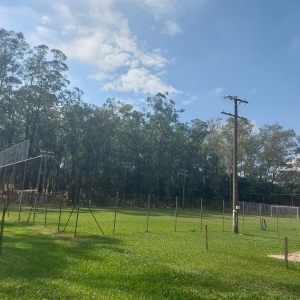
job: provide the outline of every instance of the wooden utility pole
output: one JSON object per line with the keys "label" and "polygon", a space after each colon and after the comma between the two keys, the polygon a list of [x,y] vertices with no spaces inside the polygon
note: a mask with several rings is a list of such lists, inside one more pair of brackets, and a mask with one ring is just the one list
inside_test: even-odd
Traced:
{"label": "wooden utility pole", "polygon": [[237,138],[238,118],[243,118],[239,116],[238,115],[238,104],[243,103],[243,104],[247,104],[249,103],[245,100],[238,99],[238,97],[236,96],[227,95],[222,98],[228,99],[234,101],[234,114],[223,112],[222,110],[222,114],[225,114],[234,117],[234,129],[233,150],[233,168],[232,166],[233,174],[233,191],[232,195],[233,209],[233,233],[238,233],[238,205],[237,207],[238,199],[238,193],[237,172]]}

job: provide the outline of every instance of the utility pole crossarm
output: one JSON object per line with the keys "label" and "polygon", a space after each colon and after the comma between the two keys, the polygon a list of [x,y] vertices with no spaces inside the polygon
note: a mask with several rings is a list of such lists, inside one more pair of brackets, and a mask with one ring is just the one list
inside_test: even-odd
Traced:
{"label": "utility pole crossarm", "polygon": [[[224,111],[223,111],[220,113],[233,117],[234,117],[236,116],[234,114],[228,113]],[[240,118],[238,119],[243,119],[247,120],[248,119],[242,116],[238,116],[238,115],[235,117]]]}
{"label": "utility pole crossarm", "polygon": [[223,111],[220,113],[233,117],[235,117],[235,115],[230,113],[228,113],[224,111]]}
{"label": "utility pole crossarm", "polygon": [[248,101],[240,99],[236,96],[226,95],[228,96],[223,96],[224,99],[234,100],[241,103],[246,104],[248,104]]}

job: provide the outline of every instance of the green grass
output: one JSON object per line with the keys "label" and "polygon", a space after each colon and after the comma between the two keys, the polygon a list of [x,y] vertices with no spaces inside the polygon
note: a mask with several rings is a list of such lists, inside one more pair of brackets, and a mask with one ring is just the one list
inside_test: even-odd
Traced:
{"label": "green grass", "polygon": [[[259,217],[247,215],[244,219],[239,217],[239,234],[232,234],[231,229],[231,214],[226,215],[223,228],[223,216],[214,212],[203,212],[202,233],[199,211],[186,210],[178,212],[177,231],[174,230],[175,223],[174,210],[150,209],[148,233],[146,231],[147,211],[143,209],[127,208],[123,210],[118,207],[115,235],[113,231],[114,209],[93,209],[93,213],[105,234],[104,237],[88,209],[81,209],[78,220],[77,236],[74,237],[76,218],[76,210],[71,217],[65,231],[58,232],[58,209],[49,206],[47,217],[47,227],[44,226],[44,209],[38,208],[35,217],[35,223],[32,225],[33,214],[27,224],[29,210],[24,209],[21,216],[21,221],[18,221],[18,212],[13,210],[6,217],[2,256],[0,263],[0,299],[225,299],[300,299],[300,283],[299,279],[300,263],[289,262],[289,268],[285,269],[283,261],[269,258],[267,254],[282,254],[284,237],[288,238],[290,252],[300,251],[300,220],[285,218],[280,218],[277,231],[276,219],[267,217],[267,230],[259,230]],[[72,208],[63,208],[60,230],[63,230]],[[208,251],[206,251],[204,230],[206,225],[208,229]]]}

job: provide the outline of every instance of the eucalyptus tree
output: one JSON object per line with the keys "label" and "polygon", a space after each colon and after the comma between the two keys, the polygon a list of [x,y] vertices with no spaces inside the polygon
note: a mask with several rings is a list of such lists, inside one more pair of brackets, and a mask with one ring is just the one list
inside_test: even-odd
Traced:
{"label": "eucalyptus tree", "polygon": [[265,181],[268,181],[272,183],[276,182],[280,169],[286,167],[288,161],[290,161],[297,151],[298,146],[296,134],[293,130],[284,130],[282,126],[277,123],[272,125],[265,125],[259,129],[259,151],[257,157],[259,168],[259,178]]}
{"label": "eucalyptus tree", "polygon": [[[223,124],[221,119],[210,120],[209,125],[210,136],[207,140],[207,148],[208,158],[207,163],[209,163],[208,168],[214,180],[210,181],[214,194],[230,195],[232,187],[232,176],[233,134],[234,119],[230,118]],[[241,188],[240,192],[244,193],[250,189],[250,185],[256,183],[258,161],[257,160],[257,155],[259,151],[259,134],[252,123],[248,120],[244,119],[238,119],[238,158],[237,156],[238,174]]]}
{"label": "eucalyptus tree", "polygon": [[[237,142],[238,150],[237,161],[239,186],[239,193],[245,193],[251,191],[251,185],[255,184],[257,175],[257,155],[259,151],[259,134],[254,125],[247,119],[242,118],[238,120],[238,144]],[[233,131],[234,121],[231,117],[223,126],[222,133],[222,139],[227,145],[227,151],[224,152],[224,157],[226,162],[228,173],[229,175],[231,173],[232,163],[233,135]]]}
{"label": "eucalyptus tree", "polygon": [[250,122],[249,120],[245,119],[240,119],[239,122],[239,134],[238,138],[239,138],[238,142],[239,147],[238,158],[238,168],[239,176],[245,178],[250,181],[254,180],[257,176],[257,164],[258,166],[257,155],[260,148],[259,137],[259,133],[257,129],[255,129],[255,125]]}
{"label": "eucalyptus tree", "polygon": [[132,192],[139,194],[147,187],[145,180],[147,177],[147,167],[145,163],[145,137],[144,133],[145,125],[145,113],[133,109],[132,105],[126,104],[119,107],[119,114],[121,115],[121,119],[117,137],[118,142],[117,161],[116,167],[119,169],[119,187],[124,190],[130,188]]}
{"label": "eucalyptus tree", "polygon": [[16,88],[22,84],[22,77],[24,65],[24,60],[29,50],[29,46],[26,42],[24,37],[22,33],[17,33],[13,31],[7,31],[1,27],[0,32],[0,95],[2,96],[8,93],[12,93]]}
{"label": "eucalyptus tree", "polygon": [[[222,124],[222,120],[220,118],[216,119],[212,119],[207,122],[209,134],[205,140],[203,151],[202,179],[202,190],[203,196],[210,198],[215,197],[220,194],[220,189],[224,180],[228,182],[230,181],[230,176],[232,168],[232,155],[231,130],[224,130],[224,124]],[[230,186],[229,184],[228,189],[229,191]]]}
{"label": "eucalyptus tree", "polygon": [[188,145],[187,145],[189,138],[189,133],[190,127],[188,122],[182,123],[184,122],[177,122],[174,127],[174,133],[172,149],[172,167],[170,175],[170,193],[173,197],[181,194],[184,182],[184,174],[188,173],[189,164],[188,163]]}
{"label": "eucalyptus tree", "polygon": [[[67,167],[69,165],[70,157],[70,147],[68,144],[68,116],[70,116],[70,107],[78,103],[82,103],[82,99],[83,93],[79,88],[75,87],[72,89],[64,89],[59,98],[58,106],[50,111],[50,115],[47,121],[52,124],[48,128],[52,132],[49,134],[47,139],[43,140],[43,146],[45,150],[53,152],[53,156],[51,160],[49,160],[49,167],[53,167],[53,170],[51,186],[55,192],[59,191],[63,192],[67,189],[68,185],[67,181],[70,177],[70,173]],[[55,116],[50,116],[53,114]]]}
{"label": "eucalyptus tree", "polygon": [[199,191],[201,193],[202,188],[200,182],[201,184],[201,177],[203,174],[203,167],[205,164],[204,157],[205,151],[205,147],[204,143],[208,136],[208,125],[204,122],[198,119],[193,119],[188,125],[187,138],[185,142],[185,146],[186,150],[184,153],[185,157],[183,157],[184,162],[189,175],[188,179],[190,194],[194,196],[199,195]]}
{"label": "eucalyptus tree", "polygon": [[148,183],[146,182],[148,170],[147,169],[149,161],[145,160],[145,153],[147,153],[146,147],[145,132],[145,116],[143,112],[138,111],[134,110],[129,117],[128,122],[128,129],[127,133],[130,146],[131,154],[131,158],[128,160],[133,162],[132,179],[135,184],[134,191],[139,194],[143,192],[147,194]]}
{"label": "eucalyptus tree", "polygon": [[298,156],[296,156],[289,160],[286,164],[286,166],[280,168],[277,173],[278,173],[276,177],[276,183],[277,187],[281,187],[281,191],[278,192],[280,193],[295,194],[300,194],[300,161]]}
{"label": "eucalyptus tree", "polygon": [[94,139],[97,150],[97,164],[99,177],[97,182],[98,188],[101,187],[101,193],[107,195],[115,192],[115,189],[118,184],[118,180],[116,177],[116,166],[118,162],[119,141],[118,140],[120,130],[122,115],[121,110],[124,104],[114,99],[108,99],[102,106],[94,112],[95,117],[97,121],[97,134]]}
{"label": "eucalyptus tree", "polygon": [[16,33],[13,31],[7,31],[3,29],[0,29],[0,116],[1,120],[0,129],[0,145],[4,148],[6,148],[13,145],[12,144],[20,141],[19,134],[20,136],[20,124],[18,108],[18,104],[15,93],[22,85],[22,78],[24,67],[24,61],[29,50],[29,46],[26,42],[22,33]]}
{"label": "eucalyptus tree", "polygon": [[[46,147],[42,144],[48,139],[52,138],[51,122],[55,122],[57,121],[50,118],[55,115],[61,104],[60,98],[63,91],[69,83],[66,72],[69,69],[65,63],[66,57],[60,50],[51,50],[49,54],[49,47],[42,45],[35,48],[29,55],[25,62],[25,69],[23,79],[23,84],[18,93],[18,99],[22,104],[22,114],[24,119],[25,139],[30,139],[30,151],[31,155],[38,154],[41,147]],[[52,60],[47,60],[50,54],[52,55]]]}
{"label": "eucalyptus tree", "polygon": [[[185,197],[189,202],[190,197],[194,198],[198,196],[202,189],[201,180],[202,169],[204,164],[203,161],[204,142],[208,132],[206,123],[198,119],[194,119],[189,122],[176,124],[174,132],[173,151],[173,167],[171,177],[171,194],[175,196],[181,195],[184,191]],[[186,200],[184,204],[188,204]]]}
{"label": "eucalyptus tree", "polygon": [[85,128],[85,124],[90,115],[91,111],[88,105],[84,102],[78,101],[78,102],[67,105],[64,106],[63,111],[64,120],[63,121],[63,132],[66,154],[64,165],[66,179],[69,184],[68,189],[70,193],[70,197],[73,202],[78,200],[78,196],[80,191],[83,187],[83,167],[86,153],[84,151]]}
{"label": "eucalyptus tree", "polygon": [[174,159],[174,153],[173,149],[174,143],[174,136],[175,126],[179,121],[179,114],[183,112],[183,110],[179,110],[175,108],[175,102],[169,98],[167,93],[158,93],[156,96],[147,98],[148,107],[148,111],[146,115],[147,120],[145,128],[146,143],[147,147],[146,157],[152,161],[151,165],[149,165],[149,172],[153,174],[149,184],[153,192],[157,195],[164,195],[166,194],[169,175],[173,172],[171,171]]}

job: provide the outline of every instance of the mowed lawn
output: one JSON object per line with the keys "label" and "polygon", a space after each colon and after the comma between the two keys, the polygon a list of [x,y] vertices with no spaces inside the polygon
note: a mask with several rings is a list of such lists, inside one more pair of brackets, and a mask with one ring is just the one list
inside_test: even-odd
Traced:
{"label": "mowed lawn", "polygon": [[[278,219],[278,231],[276,218],[265,216],[267,221],[267,230],[260,230],[259,216],[251,215],[239,216],[239,234],[233,234],[231,230],[231,213],[226,214],[224,220],[222,213],[203,211],[201,223],[200,210],[179,210],[177,215],[176,232],[175,231],[175,211],[171,209],[151,209],[148,218],[147,209],[135,208],[117,209],[115,231],[113,235],[115,209],[92,209],[93,214],[86,208],[81,208],[78,217],[76,237],[74,237],[77,213],[76,209],[71,213],[71,207],[62,209],[60,231],[58,232],[59,209],[49,206],[45,225],[45,208],[38,207],[33,224],[33,212],[28,221],[29,209],[24,209],[18,222],[18,209],[13,207],[5,219],[5,223],[2,256],[0,262],[0,299],[225,299],[300,299],[300,263],[289,262],[287,270],[283,261],[267,257],[271,254],[284,254],[284,238],[287,237],[289,252],[300,252],[300,220],[287,218]],[[208,239],[206,244],[206,225]],[[97,226],[96,219],[101,228]]]}

